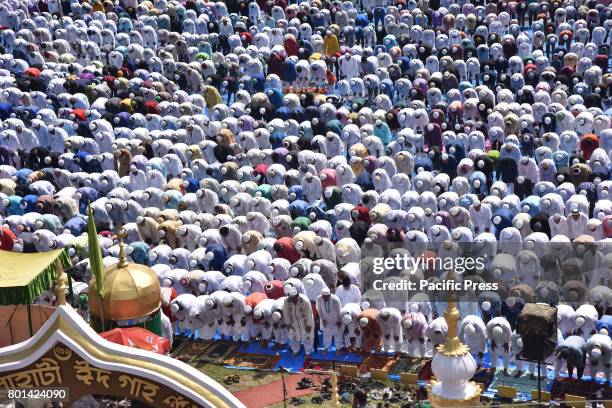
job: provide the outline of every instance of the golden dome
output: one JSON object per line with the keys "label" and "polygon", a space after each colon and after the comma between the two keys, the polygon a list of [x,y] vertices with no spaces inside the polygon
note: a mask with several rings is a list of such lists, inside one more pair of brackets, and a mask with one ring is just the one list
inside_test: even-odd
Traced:
{"label": "golden dome", "polygon": [[[103,291],[103,314],[104,320],[130,320],[149,315],[160,308],[161,300],[160,285],[156,273],[149,267],[139,264],[128,264],[121,262],[105,269]],[[90,313],[99,318],[100,312],[100,298],[96,291],[96,280],[94,276],[89,283],[88,299]]]}

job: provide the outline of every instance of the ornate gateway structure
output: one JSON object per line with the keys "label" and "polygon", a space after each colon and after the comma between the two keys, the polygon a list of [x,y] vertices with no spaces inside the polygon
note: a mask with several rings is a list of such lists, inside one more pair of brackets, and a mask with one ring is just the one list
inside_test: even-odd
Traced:
{"label": "ornate gateway structure", "polygon": [[63,283],[66,274],[62,273],[56,284],[56,295],[60,304],[53,315],[33,337],[22,343],[0,349],[0,390],[4,391],[3,396],[33,398],[40,395],[42,390],[48,392],[53,389],[50,399],[59,400],[72,404],[80,398],[88,395],[120,397],[136,400],[154,408],[239,407],[245,406],[220,385],[199,371],[177,360],[168,357],[106,341],[87,325],[74,309],[65,303],[64,295],[65,287]]}

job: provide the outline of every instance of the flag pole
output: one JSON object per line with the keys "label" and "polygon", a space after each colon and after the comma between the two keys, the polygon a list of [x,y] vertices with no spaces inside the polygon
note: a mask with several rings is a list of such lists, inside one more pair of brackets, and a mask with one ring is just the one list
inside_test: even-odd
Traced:
{"label": "flag pole", "polygon": [[104,312],[103,302],[104,294],[103,286],[104,284],[104,268],[103,261],[93,214],[94,213],[89,202],[87,211],[88,213],[88,223],[87,227],[88,235],[89,257],[91,270],[96,280],[96,291],[100,298],[100,302],[99,306],[100,310],[100,327],[101,331],[105,331]]}

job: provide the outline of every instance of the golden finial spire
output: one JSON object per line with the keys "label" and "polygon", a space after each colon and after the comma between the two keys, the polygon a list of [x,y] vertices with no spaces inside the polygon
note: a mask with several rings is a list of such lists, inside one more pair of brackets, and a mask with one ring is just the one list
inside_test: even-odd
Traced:
{"label": "golden finial spire", "polygon": [[58,258],[55,262],[56,274],[56,279],[53,285],[53,289],[56,299],[58,305],[66,305],[66,298],[65,294],[66,288],[67,276],[64,271],[60,260]]}
{"label": "golden finial spire", "polygon": [[127,235],[127,233],[123,227],[119,227],[116,236],[119,241],[119,259],[118,266],[120,269],[125,267],[128,265],[125,252],[123,240]]}
{"label": "golden finial spire", "polygon": [[[459,356],[467,354],[469,352],[469,348],[460,341],[457,334],[457,326],[460,319],[460,313],[456,306],[456,293],[451,291],[449,298],[446,311],[445,311],[444,315],[448,328],[448,336],[446,342],[438,347],[439,352],[447,356]],[[455,280],[454,272],[452,270],[447,273],[447,280]]]}
{"label": "golden finial spire", "polygon": [[338,385],[338,381],[336,373],[334,370],[331,370],[330,375],[331,379],[330,384],[331,382],[332,402],[332,407],[336,408],[340,407],[339,394]]}

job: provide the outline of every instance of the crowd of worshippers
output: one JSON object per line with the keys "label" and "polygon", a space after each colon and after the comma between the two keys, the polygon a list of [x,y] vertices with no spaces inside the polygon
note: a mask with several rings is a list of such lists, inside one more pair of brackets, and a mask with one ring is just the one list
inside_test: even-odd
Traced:
{"label": "crowd of worshippers", "polygon": [[[347,1],[235,0],[214,3],[201,0],[5,0],[0,5],[0,248],[31,253],[66,248],[72,260],[79,308],[87,319],[88,250],[86,209],[91,204],[106,265],[116,263],[120,247],[114,231],[123,227],[129,261],[151,266],[159,276],[167,325],[209,339],[218,335],[243,341],[256,339],[311,354],[316,347],[425,355],[444,341],[448,330],[436,292],[409,293],[390,299],[370,286],[372,260],[397,254],[484,258],[484,267],[466,271],[462,278],[499,283],[496,291],[458,293],[461,316],[459,335],[480,362],[487,351],[494,367],[501,357],[505,368],[523,346],[514,326],[524,303],[541,302],[558,306],[559,342],[556,363],[597,372],[610,376],[612,317],[612,203],[611,199],[612,101],[611,47],[612,7],[600,1],[362,0]],[[427,268],[414,271],[388,270],[382,280],[414,279],[444,280],[448,270]],[[39,298],[40,303],[54,303],[51,291]],[[517,361],[517,367],[533,372],[533,365]]]}

